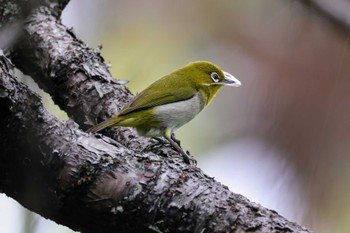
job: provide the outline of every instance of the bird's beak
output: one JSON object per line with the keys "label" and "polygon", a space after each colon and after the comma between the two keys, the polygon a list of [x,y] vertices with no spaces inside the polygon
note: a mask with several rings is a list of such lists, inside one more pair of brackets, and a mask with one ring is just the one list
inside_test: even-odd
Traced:
{"label": "bird's beak", "polygon": [[229,86],[233,86],[237,87],[241,86],[241,82],[232,75],[226,72],[222,72],[224,73],[224,79],[220,82],[222,85]]}

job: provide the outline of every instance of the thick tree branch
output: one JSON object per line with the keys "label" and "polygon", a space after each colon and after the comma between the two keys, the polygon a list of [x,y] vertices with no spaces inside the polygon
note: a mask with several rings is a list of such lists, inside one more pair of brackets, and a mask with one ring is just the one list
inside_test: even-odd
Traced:
{"label": "thick tree branch", "polygon": [[28,17],[36,7],[37,7],[41,4],[43,0],[31,0],[25,4],[21,4],[21,0],[16,0],[10,1],[4,0],[0,0],[0,47],[1,49],[5,49],[11,46],[16,40],[20,35],[21,30],[22,32],[23,23],[24,19]]}
{"label": "thick tree branch", "polygon": [[[137,137],[130,129],[113,129],[106,132],[130,149],[118,147],[116,142],[107,138],[96,139],[75,128],[73,123],[65,125],[46,112],[38,101],[38,97],[13,79],[6,59],[2,57],[0,65],[0,109],[0,144],[7,149],[0,156],[0,190],[11,196],[30,209],[71,228],[85,232],[160,232],[310,232],[286,220],[275,212],[250,202],[245,198],[231,192],[224,186],[204,174],[200,169],[184,164],[180,155],[164,145],[158,148],[146,149],[153,141]],[[129,91],[112,78],[102,58],[94,51],[88,48],[57,20],[57,9],[63,9],[52,0],[44,6],[39,7],[27,22],[24,33],[25,39],[11,52],[16,65],[25,72],[31,75],[76,122],[83,127],[89,126],[98,119],[102,120],[116,113],[121,106],[132,97]],[[35,195],[28,197],[28,185]]]}
{"label": "thick tree branch", "polygon": [[[18,201],[23,205],[43,216],[68,226],[76,230],[80,229],[85,232],[107,232],[117,222],[112,220],[118,214],[111,211],[114,206],[134,196],[136,191],[135,184],[143,181],[137,176],[148,168],[136,168],[129,165],[137,160],[138,156],[127,150],[113,146],[114,142],[107,138],[97,139],[78,130],[74,122],[64,124],[52,116],[43,108],[39,97],[22,84],[18,83],[13,77],[14,72],[9,61],[1,55],[0,64],[0,103],[1,109],[0,122],[0,144],[3,149],[0,158],[0,190]],[[99,214],[104,214],[105,220],[100,220]],[[123,223],[118,225],[123,229]],[[96,205],[99,209],[95,210]]]}
{"label": "thick tree branch", "polygon": [[[93,50],[87,47],[83,42],[76,38],[73,32],[65,26],[56,18],[63,9],[63,5],[57,6],[56,1],[47,1],[48,5],[38,8],[26,22],[23,34],[23,38],[17,45],[11,54],[13,60],[17,67],[25,73],[30,75],[39,85],[43,89],[51,95],[55,103],[68,113],[84,130],[99,122],[105,120],[115,114],[132,98],[132,94],[118,81],[113,78],[99,53],[99,49]],[[115,128],[113,129],[104,131],[109,135],[128,147],[138,151],[144,150],[153,140],[143,138],[136,135],[133,130],[122,128]],[[170,147],[165,146],[161,148],[164,154],[179,154]],[[51,12],[55,12],[54,18],[51,14]]]}
{"label": "thick tree branch", "polygon": [[1,109],[0,122],[0,146],[4,149],[0,156],[0,190],[18,201],[23,205],[43,216],[82,232],[123,232],[238,232],[246,231],[255,232],[310,232],[290,222],[274,212],[250,202],[242,196],[233,194],[224,186],[203,174],[200,169],[193,167],[183,167],[172,160],[159,160],[158,156],[150,154],[141,155],[122,148],[115,147],[113,141],[107,138],[98,139],[77,129],[74,123],[63,124],[47,112],[43,107],[38,96],[31,92],[28,88],[14,80],[11,64],[5,57],[0,56],[0,105]]}

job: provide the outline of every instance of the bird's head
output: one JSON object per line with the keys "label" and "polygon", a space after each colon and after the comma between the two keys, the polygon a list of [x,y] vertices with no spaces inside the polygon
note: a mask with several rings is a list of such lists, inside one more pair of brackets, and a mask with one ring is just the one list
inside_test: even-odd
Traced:
{"label": "bird's head", "polygon": [[203,93],[207,99],[207,104],[209,104],[220,88],[224,86],[232,86],[237,87],[241,86],[241,82],[232,75],[220,69],[221,68],[210,62],[204,61],[198,61],[189,64],[183,68],[188,77],[191,81],[196,87],[199,91],[203,92]]}

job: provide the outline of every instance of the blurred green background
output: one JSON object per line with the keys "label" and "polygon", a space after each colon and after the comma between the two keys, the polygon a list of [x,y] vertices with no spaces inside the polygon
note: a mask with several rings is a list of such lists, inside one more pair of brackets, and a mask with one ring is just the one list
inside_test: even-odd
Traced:
{"label": "blurred green background", "polygon": [[[190,123],[179,130],[177,136],[182,142],[182,146],[193,154],[199,161],[199,166],[208,174],[230,187],[232,191],[246,196],[251,200],[277,211],[288,219],[321,233],[350,232],[350,142],[350,93],[349,38],[332,29],[332,25],[317,17],[315,13],[308,11],[294,0],[250,0],[200,0],[188,1],[184,0],[114,1],[72,0],[65,10],[62,19],[64,24],[72,28],[81,39],[91,47],[103,45],[102,56],[112,65],[111,70],[114,77],[131,81],[127,85],[133,93],[137,93],[157,79],[190,62],[198,60],[210,60],[235,76],[242,82],[241,88],[223,88],[211,105]],[[8,230],[0,232],[67,232],[71,231],[39,217],[25,212],[12,200],[1,195],[0,206],[12,210],[7,215],[8,219],[0,217],[0,227]],[[44,94],[44,102],[53,113],[63,120],[68,118],[54,106],[48,96]],[[348,1],[335,0],[332,6],[350,10]],[[17,223],[19,218],[24,218],[23,226]],[[29,77],[24,81],[34,88]]]}

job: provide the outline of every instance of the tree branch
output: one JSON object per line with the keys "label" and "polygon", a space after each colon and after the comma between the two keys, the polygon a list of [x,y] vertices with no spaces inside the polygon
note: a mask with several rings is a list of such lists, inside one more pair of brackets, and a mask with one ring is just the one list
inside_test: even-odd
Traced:
{"label": "tree branch", "polygon": [[[37,9],[26,22],[23,34],[23,38],[12,51],[11,55],[12,59],[18,68],[28,75],[32,76],[39,86],[51,95],[55,103],[59,105],[72,118],[84,129],[86,129],[97,123],[107,119],[116,114],[133,96],[125,87],[120,84],[125,82],[115,80],[111,75],[106,64],[99,53],[99,48],[94,50],[89,48],[81,41],[77,38],[71,30],[66,27],[56,18],[63,9],[64,5],[57,6],[56,1],[47,1],[48,5],[43,6]],[[152,144],[152,140],[137,136],[133,130],[123,128],[105,129],[106,134],[110,136],[129,148],[139,151],[150,148],[146,146]],[[163,154],[179,154],[171,146],[162,146]],[[53,18],[51,12],[56,12]],[[159,149],[154,152],[159,153]]]}
{"label": "tree branch", "polygon": [[74,123],[64,125],[45,110],[40,102],[40,98],[14,79],[11,64],[5,57],[0,56],[0,105],[2,110],[0,117],[0,145],[4,150],[0,157],[0,190],[18,201],[23,205],[43,216],[82,232],[117,232],[150,232],[158,230],[162,232],[241,232],[245,231],[256,232],[310,232],[290,222],[274,212],[250,202],[242,196],[231,193],[227,188],[204,174],[197,167],[184,167],[172,159],[160,160],[158,156],[151,154],[138,154],[126,149],[116,147],[113,140],[103,137],[98,139],[77,129]]}
{"label": "tree branch", "polygon": [[[44,216],[81,232],[182,232],[311,232],[306,229],[288,221],[276,213],[249,201],[241,195],[233,194],[227,188],[206,175],[198,168],[184,164],[180,155],[164,145],[158,148],[146,149],[153,141],[137,137],[130,129],[113,129],[106,132],[129,148],[119,147],[115,141],[106,137],[96,138],[78,130],[73,122],[64,124],[52,116],[42,107],[38,97],[21,84],[15,81],[10,63],[5,57],[1,55],[0,64],[0,144],[4,150],[0,155],[0,190],[18,201],[23,205]],[[39,85],[51,94],[56,102],[84,128],[98,119],[102,120],[116,113],[121,106],[132,97],[130,92],[113,79],[99,54],[87,47],[56,19],[58,7],[54,0],[50,0],[45,5],[38,8],[26,23],[24,35],[26,39],[11,52],[16,65],[35,79]]]}

